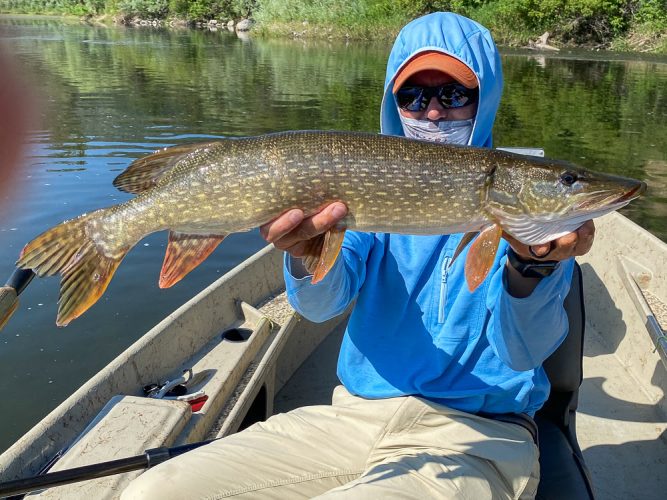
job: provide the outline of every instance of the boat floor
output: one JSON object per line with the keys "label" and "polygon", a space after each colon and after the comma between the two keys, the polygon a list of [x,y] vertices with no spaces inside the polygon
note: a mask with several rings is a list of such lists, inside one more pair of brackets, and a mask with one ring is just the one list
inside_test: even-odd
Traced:
{"label": "boat floor", "polygon": [[[577,436],[591,474],[597,498],[601,500],[624,499],[661,499],[667,489],[667,424],[641,386],[624,367],[599,332],[587,324],[585,347],[584,378],[580,393],[577,420]],[[342,336],[342,327],[327,337],[276,396],[275,412],[284,412],[300,406],[330,403],[332,389],[339,383],[336,374],[336,360]]]}

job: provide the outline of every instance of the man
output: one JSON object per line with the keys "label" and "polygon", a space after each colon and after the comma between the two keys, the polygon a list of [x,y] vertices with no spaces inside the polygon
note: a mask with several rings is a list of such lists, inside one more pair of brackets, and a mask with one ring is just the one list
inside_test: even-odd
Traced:
{"label": "man", "polygon": [[[515,254],[510,264],[507,259],[508,243],[503,241],[489,276],[474,293],[468,291],[463,273],[466,250],[452,263],[453,253],[464,235],[424,236],[346,232],[342,251],[330,272],[315,286],[300,260],[309,244],[346,215],[346,205],[336,202],[306,220],[300,210],[292,210],[261,229],[265,238],[287,252],[285,274],[289,302],[304,316],[318,322],[340,314],[356,299],[340,352],[338,374],[343,385],[335,390],[332,405],[301,408],[279,416],[151,470],[129,488],[124,497],[187,498],[529,498],[535,495],[539,471],[531,417],[547,398],[550,385],[541,364],[567,335],[567,321],[562,303],[568,292],[575,256],[589,251],[593,238],[592,222],[552,243],[529,248],[509,238]],[[413,21],[400,32],[389,58],[381,116],[382,132],[430,140],[490,147],[492,126],[500,99],[502,79],[498,52],[487,30],[469,19],[449,13],[435,13]],[[532,277],[530,265],[538,255],[555,262],[544,277]]]}

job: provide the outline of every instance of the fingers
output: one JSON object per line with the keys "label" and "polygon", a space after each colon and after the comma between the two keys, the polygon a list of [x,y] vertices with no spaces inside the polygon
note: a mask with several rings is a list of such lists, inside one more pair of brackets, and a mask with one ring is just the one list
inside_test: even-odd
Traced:
{"label": "fingers", "polygon": [[593,221],[589,220],[576,230],[548,243],[530,246],[523,244],[508,234],[503,234],[517,254],[525,258],[540,260],[549,260],[560,261],[565,260],[571,257],[582,256],[589,252],[593,244],[595,233],[595,226]]}
{"label": "fingers", "polygon": [[298,225],[291,231],[280,238],[280,244],[288,247],[302,241],[306,241],[325,233],[329,229],[339,222],[347,213],[347,208],[343,203],[337,202],[330,205],[318,213],[310,217],[304,219],[302,223]]}
{"label": "fingers", "polygon": [[309,240],[319,237],[332,227],[341,221],[347,214],[347,207],[342,202],[335,202],[325,207],[321,212],[308,217],[304,217],[303,211],[298,209],[291,210],[274,220],[260,227],[260,233],[268,242],[272,243],[278,248],[287,252],[296,257],[301,257]]}
{"label": "fingers", "polygon": [[260,227],[260,234],[268,243],[274,243],[299,225],[303,221],[304,217],[303,211],[299,209],[294,209],[289,211],[270,222],[261,226]]}
{"label": "fingers", "polygon": [[[589,252],[593,244],[595,233],[595,226],[593,221],[589,220],[573,233],[571,233],[556,241],[558,247],[565,256],[564,258],[584,255]],[[559,240],[564,239],[562,243]]]}

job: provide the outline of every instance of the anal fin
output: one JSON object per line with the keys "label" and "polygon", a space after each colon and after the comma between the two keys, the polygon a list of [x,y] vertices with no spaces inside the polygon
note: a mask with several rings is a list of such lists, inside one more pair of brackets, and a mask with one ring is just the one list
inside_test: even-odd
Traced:
{"label": "anal fin", "polygon": [[465,265],[465,276],[469,291],[473,293],[486,278],[493,264],[495,258],[502,234],[502,228],[497,224],[493,224],[481,230],[478,236],[472,244],[468,252]]}
{"label": "anal fin", "polygon": [[226,235],[198,235],[188,234],[170,231],[169,236],[168,244],[162,268],[160,273],[159,288],[169,288],[175,284],[207,258],[220,243]]}
{"label": "anal fin", "polygon": [[315,284],[321,281],[333,266],[341,249],[346,229],[338,227],[333,227],[326,232],[320,247],[320,241],[310,249],[307,250],[307,254],[304,260],[304,264],[307,270],[313,274],[312,283]]}

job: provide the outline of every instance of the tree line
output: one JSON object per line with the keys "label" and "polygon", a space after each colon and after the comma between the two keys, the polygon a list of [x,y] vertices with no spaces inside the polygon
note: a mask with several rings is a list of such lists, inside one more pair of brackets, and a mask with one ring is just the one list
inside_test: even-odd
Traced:
{"label": "tree line", "polygon": [[88,16],[114,15],[118,18],[179,19],[195,22],[214,19],[222,21],[251,18],[257,22],[258,30],[279,33],[367,38],[391,37],[409,20],[426,13],[440,10],[457,12],[477,20],[489,28],[499,43],[509,45],[520,45],[548,31],[557,43],[627,50],[643,50],[667,52],[667,2],[663,0],[0,0],[0,12],[10,12]]}

